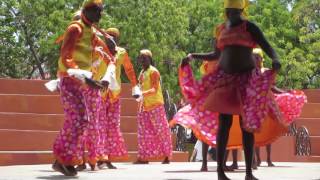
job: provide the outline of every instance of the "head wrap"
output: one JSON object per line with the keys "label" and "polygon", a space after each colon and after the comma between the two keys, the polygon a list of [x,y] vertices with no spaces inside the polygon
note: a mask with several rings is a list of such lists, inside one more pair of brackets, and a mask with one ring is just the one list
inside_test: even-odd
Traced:
{"label": "head wrap", "polygon": [[120,35],[120,31],[116,28],[108,28],[106,31],[106,33],[115,37],[119,37]]}
{"label": "head wrap", "polygon": [[73,21],[77,21],[77,20],[81,19],[81,15],[82,11],[80,10],[76,11],[73,15],[72,21],[73,19]]}
{"label": "head wrap", "polygon": [[261,48],[254,48],[253,51],[254,54],[256,54],[260,55],[261,58],[263,58],[263,52]]}
{"label": "head wrap", "polygon": [[152,52],[151,51],[147,49],[142,49],[144,50],[140,50],[140,55],[150,56],[148,57],[152,58]]}
{"label": "head wrap", "polygon": [[249,4],[249,0],[224,0],[224,8],[232,8],[239,9],[243,9],[247,8]]}
{"label": "head wrap", "polygon": [[98,6],[102,6],[103,5],[103,1],[101,0],[84,0],[82,7],[84,9],[95,5]]}
{"label": "head wrap", "polygon": [[264,58],[263,57],[263,52],[261,48],[254,48],[253,50],[253,54],[259,55],[261,58],[262,59],[256,59],[257,62],[256,62],[261,68],[265,67],[263,65]]}
{"label": "head wrap", "polygon": [[249,0],[224,0],[224,8],[231,8],[240,9],[244,10],[242,11],[242,15],[243,17],[247,17],[248,12]]}

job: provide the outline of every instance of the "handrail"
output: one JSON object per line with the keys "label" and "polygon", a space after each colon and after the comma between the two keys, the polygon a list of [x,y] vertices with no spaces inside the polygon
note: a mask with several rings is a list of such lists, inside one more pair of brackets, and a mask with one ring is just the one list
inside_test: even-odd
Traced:
{"label": "handrail", "polygon": [[302,156],[310,156],[311,152],[311,148],[310,136],[308,131],[306,127],[304,126],[298,128],[295,141],[295,155]]}

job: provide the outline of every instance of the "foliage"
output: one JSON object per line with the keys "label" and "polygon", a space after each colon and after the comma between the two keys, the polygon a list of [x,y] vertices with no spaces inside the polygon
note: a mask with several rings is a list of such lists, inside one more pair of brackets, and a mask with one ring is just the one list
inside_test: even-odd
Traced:
{"label": "foliage", "polygon": [[[153,52],[156,65],[161,72],[163,85],[174,96],[175,100],[179,99],[179,89],[177,79],[177,69],[181,59],[189,52],[207,52],[212,50],[212,40],[214,27],[223,21],[223,2],[218,0],[105,0],[105,9],[103,18],[99,26],[103,28],[116,27],[120,29],[121,35],[120,45],[127,49],[135,67],[137,74],[141,68],[136,60],[139,50],[147,48]],[[61,35],[72,18],[72,14],[81,6],[82,0],[8,0],[0,2],[0,36],[1,55],[0,64],[0,77],[27,78],[38,76],[45,78],[46,73],[51,74],[51,78],[55,76],[60,47],[54,43],[55,39]],[[320,60],[318,55],[320,50],[320,0],[251,0],[248,18],[260,27],[269,41],[278,53],[283,66],[278,78],[278,86],[285,88],[320,88]],[[265,65],[270,67],[270,62],[267,58]],[[200,63],[194,63],[193,67],[198,67]]]}

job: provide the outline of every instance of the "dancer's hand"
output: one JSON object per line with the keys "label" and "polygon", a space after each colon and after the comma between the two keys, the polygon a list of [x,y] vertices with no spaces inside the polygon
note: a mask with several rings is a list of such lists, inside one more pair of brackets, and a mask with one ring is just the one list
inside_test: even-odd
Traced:
{"label": "dancer's hand", "polygon": [[133,99],[134,98],[136,99],[140,97],[140,95],[133,95]]}
{"label": "dancer's hand", "polygon": [[86,78],[85,79],[85,83],[90,87],[94,89],[102,89],[103,87],[100,83],[92,79]]}
{"label": "dancer's hand", "polygon": [[186,57],[182,59],[181,63],[181,67],[183,67],[189,64],[189,63],[191,59],[187,57]]}
{"label": "dancer's hand", "polygon": [[277,60],[273,60],[272,63],[272,69],[276,71],[279,71],[281,68],[281,63]]}
{"label": "dancer's hand", "polygon": [[109,85],[109,82],[107,81],[102,81],[100,82],[103,87],[103,88],[107,89]]}

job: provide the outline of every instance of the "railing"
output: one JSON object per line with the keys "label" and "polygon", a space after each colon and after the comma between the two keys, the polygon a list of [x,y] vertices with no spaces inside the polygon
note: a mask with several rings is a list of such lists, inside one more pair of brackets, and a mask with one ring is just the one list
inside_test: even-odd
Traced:
{"label": "railing", "polygon": [[[176,151],[185,151],[186,149],[186,144],[185,146],[186,141],[187,133],[186,135],[186,130],[183,126],[179,125],[177,125],[170,130],[174,133],[175,133],[177,138],[176,143]],[[164,104],[166,112],[167,119],[170,120],[172,119],[177,112],[178,111],[177,108],[176,104],[173,103],[169,94],[168,90],[165,90],[163,95],[164,97]]]}
{"label": "railing", "polygon": [[304,126],[300,127],[299,128],[297,131],[295,145],[295,155],[302,156],[309,156],[311,153],[311,145],[309,133],[306,127]]}
{"label": "railing", "polygon": [[296,136],[297,132],[297,127],[295,122],[291,123],[288,129],[288,131],[286,135],[287,136]]}

